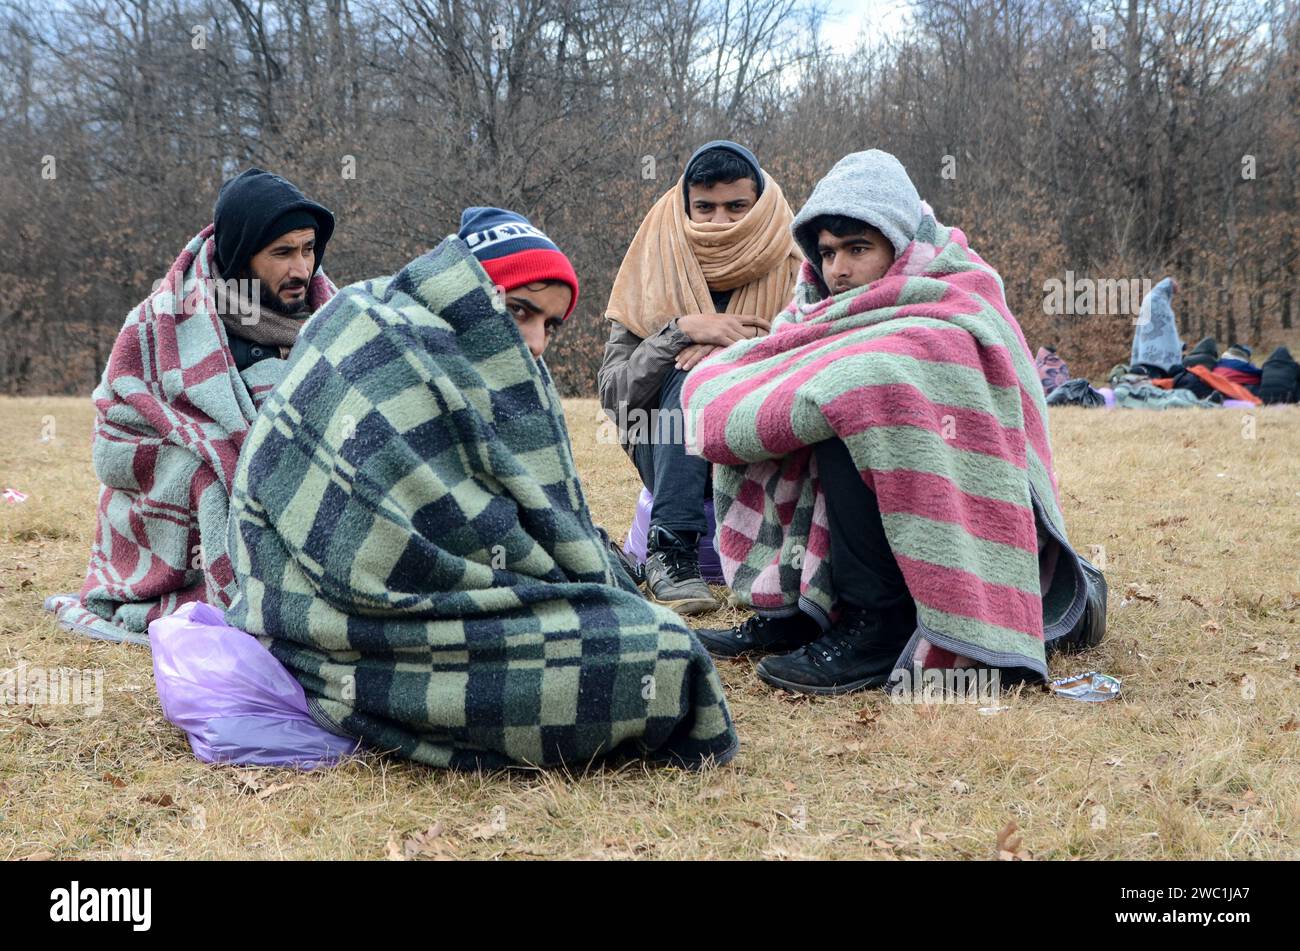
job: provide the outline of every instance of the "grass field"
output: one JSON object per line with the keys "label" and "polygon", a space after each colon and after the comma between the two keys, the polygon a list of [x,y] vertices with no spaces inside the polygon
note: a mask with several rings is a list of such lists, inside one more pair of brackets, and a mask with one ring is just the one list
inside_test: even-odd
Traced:
{"label": "grass field", "polygon": [[[43,595],[79,587],[93,533],[97,485],[90,464],[91,408],[87,399],[0,399],[0,486],[29,493],[25,504],[0,503],[0,671],[19,666],[103,670],[104,710],[94,717],[76,706],[0,706],[0,857],[115,858],[803,858],[1300,858],[1300,432],[1300,410],[1128,412],[1054,408],[1050,425],[1071,538],[1082,551],[1104,551],[1111,591],[1108,640],[1092,653],[1057,660],[1054,676],[1097,668],[1124,679],[1120,700],[1090,706],[1033,689],[1003,698],[1003,711],[987,716],[972,705],[893,706],[882,693],[813,700],[775,693],[756,681],[751,661],[720,663],[743,746],[732,765],[696,774],[637,766],[572,775],[558,773],[450,774],[370,755],[315,773],[206,766],[195,760],[182,733],[162,719],[146,650],[86,640],[60,630],[39,608]],[[578,463],[596,520],[620,537],[630,522],[639,482],[619,447],[597,442],[595,401],[566,403]],[[742,616],[730,610],[691,623],[718,627]]]}

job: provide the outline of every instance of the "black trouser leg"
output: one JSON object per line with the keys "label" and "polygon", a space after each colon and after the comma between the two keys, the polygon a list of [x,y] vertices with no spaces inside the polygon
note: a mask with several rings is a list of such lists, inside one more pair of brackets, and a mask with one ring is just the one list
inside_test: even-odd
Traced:
{"label": "black trouser leg", "polygon": [[874,611],[903,606],[912,600],[905,581],[887,540],[875,494],[864,483],[843,440],[835,438],[815,444],[814,449],[820,481],[826,503],[830,537],[832,587],[838,600],[850,606]]}

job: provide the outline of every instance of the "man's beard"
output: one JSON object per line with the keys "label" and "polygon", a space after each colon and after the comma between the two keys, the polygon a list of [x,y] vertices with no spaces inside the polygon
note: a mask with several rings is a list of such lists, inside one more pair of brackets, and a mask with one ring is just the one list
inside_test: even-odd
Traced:
{"label": "man's beard", "polygon": [[300,317],[308,315],[311,311],[306,294],[300,299],[294,302],[286,303],[264,283],[259,282],[261,307],[272,312],[291,317]]}

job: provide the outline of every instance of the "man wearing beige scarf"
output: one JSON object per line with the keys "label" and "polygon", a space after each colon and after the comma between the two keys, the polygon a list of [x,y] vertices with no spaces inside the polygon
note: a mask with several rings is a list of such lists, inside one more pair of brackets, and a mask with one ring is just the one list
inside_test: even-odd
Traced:
{"label": "man wearing beige scarf", "polygon": [[714,350],[767,331],[774,316],[789,303],[802,259],[789,231],[793,213],[776,182],[762,170],[752,152],[732,141],[711,141],[691,156],[681,179],[651,208],[628,249],[613,286],[605,317],[612,323],[598,380],[602,406],[618,428],[620,439],[653,497],[645,571],[649,597],[686,615],[714,610],[718,603],[700,576],[697,544],[707,525],[704,509],[709,483],[709,463],[686,453],[680,395],[684,375]]}

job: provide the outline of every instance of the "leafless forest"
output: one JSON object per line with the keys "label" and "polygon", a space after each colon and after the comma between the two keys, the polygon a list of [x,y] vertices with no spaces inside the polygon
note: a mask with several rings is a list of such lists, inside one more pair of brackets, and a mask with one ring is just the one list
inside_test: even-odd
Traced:
{"label": "leafless forest", "polygon": [[797,208],[819,176],[846,152],[876,147],[897,153],[942,221],[963,227],[975,248],[998,269],[1031,346],[1055,342],[1075,373],[1097,375],[1128,356],[1131,314],[1049,314],[1044,286],[1055,280],[1127,281],[1176,274],[1182,289],[1174,301],[1185,339],[1208,333],[1258,346],[1296,342],[1300,72],[1300,3],[1223,0],[916,0],[906,31],[860,38],[856,51],[835,53],[820,0],[380,0],[0,0],[0,392],[89,393],[125,315],[209,217],[222,179],[251,163],[285,174],[338,216],[325,267],[339,285],[394,270],[454,229],[462,206],[494,203],[528,214],[571,255],[583,283],[582,299],[547,358],[566,394],[591,393],[606,331],[601,315],[610,282],[641,217],[702,140],[728,136],[751,146]]}

